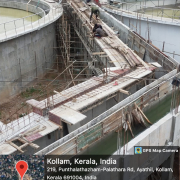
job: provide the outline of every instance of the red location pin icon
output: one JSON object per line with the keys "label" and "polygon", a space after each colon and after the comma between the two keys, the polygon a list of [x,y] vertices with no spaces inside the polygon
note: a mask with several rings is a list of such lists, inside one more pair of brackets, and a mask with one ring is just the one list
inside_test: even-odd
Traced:
{"label": "red location pin icon", "polygon": [[27,162],[23,161],[18,161],[16,164],[16,169],[19,174],[21,178],[21,180],[23,180],[23,176],[24,176],[28,168],[28,166]]}

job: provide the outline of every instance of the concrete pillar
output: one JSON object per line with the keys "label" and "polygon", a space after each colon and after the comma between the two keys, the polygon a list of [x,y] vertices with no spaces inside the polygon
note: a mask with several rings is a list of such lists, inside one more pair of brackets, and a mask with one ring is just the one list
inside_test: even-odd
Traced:
{"label": "concrete pillar", "polygon": [[175,115],[173,115],[173,120],[171,134],[171,138],[174,145],[180,138],[180,125],[179,127],[180,121],[180,113],[179,113]]}
{"label": "concrete pillar", "polygon": [[[175,153],[172,153],[170,157],[165,161],[164,162],[162,165],[162,167],[168,168],[172,168],[173,170],[174,158]],[[171,180],[173,176],[173,172],[169,171],[167,172],[162,172],[162,176],[161,179],[166,180]]]}

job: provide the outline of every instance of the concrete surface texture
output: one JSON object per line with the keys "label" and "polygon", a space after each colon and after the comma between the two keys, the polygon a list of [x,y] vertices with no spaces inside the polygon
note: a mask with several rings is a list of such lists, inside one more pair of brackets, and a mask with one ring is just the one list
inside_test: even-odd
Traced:
{"label": "concrete surface texture", "polygon": [[[110,14],[105,11],[101,9],[100,14],[101,19],[103,19],[106,23],[107,24],[115,30],[113,31],[118,31],[118,37],[125,43],[133,50],[137,52],[140,57],[147,62],[157,61],[159,59],[163,58],[164,54],[162,53],[158,53],[158,56],[160,56],[156,59],[157,49],[149,44],[147,43],[145,39],[139,41],[139,36],[134,33],[128,26],[129,24],[128,25],[124,24],[124,20],[122,23],[120,18],[116,18],[120,15],[113,15],[113,13],[117,11],[116,10],[112,10]],[[167,57],[163,59],[170,59],[168,60],[169,62],[171,61],[176,64],[178,64],[178,62],[172,58],[171,57]],[[154,51],[155,56],[153,58],[152,55],[152,51]],[[145,48],[145,53],[142,52],[142,49]],[[160,61],[158,63],[162,64]],[[144,34],[144,31],[140,31],[143,32]],[[106,7],[105,10],[107,9]],[[112,15],[110,15],[111,13]],[[147,19],[146,20],[147,22]],[[139,24],[138,25],[139,27]]]}
{"label": "concrete surface texture", "polygon": [[[106,10],[119,20],[121,21],[131,29],[135,31],[140,35],[147,40],[148,40],[148,34],[151,40],[153,45],[154,45],[161,50],[163,49],[163,42],[165,42],[164,47],[164,53],[168,55],[169,56],[173,57],[173,53],[174,53],[174,57],[179,63],[180,61],[180,44],[178,43],[180,39],[179,38],[180,21],[179,19],[167,18],[158,17],[150,15],[142,14],[138,13],[138,19],[137,18],[137,13],[132,13],[132,11],[136,11],[139,7],[140,10],[140,2],[137,2],[133,0],[131,1],[125,1],[132,3],[132,2],[136,2],[137,6],[133,5],[129,8],[127,13],[126,8],[126,4],[124,4],[123,12],[119,9],[117,9],[105,7],[105,11]],[[143,5],[148,6],[153,7],[158,5],[158,1],[143,1],[145,2],[141,2],[141,9]],[[163,1],[159,1],[161,6],[164,4],[164,5],[175,4],[176,2],[175,0],[169,1],[171,0],[169,0]],[[180,2],[177,1],[177,3],[180,3]],[[147,21],[148,18],[148,23]]]}
{"label": "concrete surface texture", "polygon": [[[54,60],[53,48],[52,47],[56,45],[55,34],[55,21],[62,15],[63,11],[61,5],[57,3],[49,3],[45,1],[41,1],[39,5],[40,9],[35,12],[36,6],[38,1],[32,1],[32,3],[29,10],[34,9],[34,13],[40,10],[48,10],[45,16],[38,21],[24,27],[20,27],[16,29],[5,32],[0,35],[0,93],[0,97],[2,101],[11,96],[13,96],[20,92],[21,89],[36,78],[42,76],[46,72],[46,68],[51,67]],[[24,3],[29,1],[18,1],[16,8],[18,8],[20,4],[22,9],[26,7],[18,2]],[[9,2],[5,2],[7,7]],[[13,2],[11,2],[11,5],[15,3]],[[1,0],[1,5],[3,4]]]}
{"label": "concrete surface texture", "polygon": [[[94,118],[92,120],[88,119],[89,122],[80,127],[57,141],[48,146],[40,151],[36,153],[36,155],[53,154],[57,150],[58,152],[58,148],[61,149],[61,146],[67,145],[70,147],[72,144],[72,148],[77,146],[73,146],[76,142],[76,140],[75,139],[80,135],[86,131],[86,132],[90,131],[90,129],[99,124],[103,122],[106,118],[111,116],[115,113],[119,111],[119,110],[127,105],[131,104],[132,102],[137,100],[140,96],[142,96],[147,93],[160,84],[161,84],[165,83],[162,81],[162,83],[159,83],[159,81],[156,81],[146,86],[128,97],[118,103],[112,107],[105,111],[101,114]],[[176,74],[176,70],[166,75],[162,78],[161,79],[166,81],[168,78],[170,82],[171,80],[171,78],[170,77]],[[106,103],[101,106],[102,107],[97,107],[96,112],[97,110],[101,111],[104,108]],[[89,111],[85,114],[88,116],[93,113],[90,111]],[[112,100],[110,100],[111,102],[112,104]]]}
{"label": "concrete surface texture", "polygon": [[[21,141],[24,137],[28,139],[26,140],[34,143],[39,146],[30,147],[32,146],[26,146],[26,144],[23,148],[23,151],[25,151],[25,154],[32,154],[36,152],[50,144],[57,140],[59,137],[59,126],[50,121],[47,117],[45,118],[34,113],[30,113],[29,115],[25,116],[7,124],[7,125],[0,122],[0,125],[2,133],[0,135],[0,154],[3,155],[14,154],[12,153],[18,154],[20,153],[17,148],[14,147],[10,141],[12,142],[16,142],[16,145],[20,147],[22,145],[22,141]],[[19,142],[18,138],[21,136],[21,140]],[[17,137],[17,135],[21,135],[20,136]]]}
{"label": "concrete surface texture", "polygon": [[[136,137],[127,144],[125,146],[125,150],[127,145],[127,150],[124,154],[133,155],[134,153],[134,147],[137,146],[139,147],[144,146],[149,146],[147,147],[154,146],[154,147],[159,146],[164,147],[164,149],[168,148],[169,146],[180,147],[180,128],[179,124],[180,118],[180,113],[175,114],[174,111],[173,111],[161,119],[156,123]],[[174,154],[170,153],[169,154],[161,153],[157,153],[160,155],[153,155],[155,154],[148,152],[150,153],[146,153],[146,157],[144,158],[140,158],[140,156],[137,156],[134,166],[137,162],[139,167],[154,167],[154,168],[159,166],[162,164],[168,167],[172,167],[173,168]],[[140,175],[137,172],[135,176],[134,173],[130,174],[125,174],[123,178],[124,179],[131,179],[135,180],[140,178],[140,176],[142,176],[141,178],[144,179],[150,175],[152,173],[148,172],[147,173]],[[128,160],[128,156],[124,162],[126,162],[125,166],[132,166],[133,162]],[[172,179],[168,177],[172,175],[173,174],[169,173],[162,179]],[[124,153],[123,152],[124,146],[123,148],[122,146],[120,155]],[[119,154],[118,151],[117,151],[112,155],[116,155]]]}
{"label": "concrete surface texture", "polygon": [[[132,95],[122,101],[114,106],[113,102],[110,99],[112,106],[107,108],[105,103],[95,109],[93,109],[94,111],[91,110],[85,114],[88,118],[86,122],[86,124],[77,124],[77,126],[72,129],[73,128],[68,127],[69,131],[70,134],[69,134],[57,141],[52,144],[41,151],[40,151],[36,154],[40,154],[40,155],[48,153],[51,151],[53,152],[56,148],[54,148],[71,141],[72,139],[73,138],[77,136],[84,131],[101,122],[108,116],[109,116],[120,108],[130,103],[141,95],[159,84],[159,82],[163,81],[168,79],[177,73],[177,71],[175,70],[169,73],[165,75],[165,74],[158,73],[156,74],[156,78],[162,77],[160,81],[155,81],[147,86],[138,91]],[[172,62],[162,54],[157,52],[154,48],[145,42],[137,36],[133,37],[138,40],[134,43],[131,43],[135,41],[134,40],[130,41],[132,37],[130,36],[136,35],[125,25],[124,25],[119,21],[112,16],[105,12],[105,11],[101,10],[101,14],[100,12],[101,17],[109,26],[118,29],[119,33],[119,38],[130,47],[138,52],[140,51],[140,45],[141,45],[146,48],[146,52],[144,56],[143,56],[145,61],[147,62],[158,61],[161,59],[168,64],[169,63],[173,63]],[[159,58],[151,56],[153,51],[153,54],[158,54]],[[163,63],[162,65],[162,62],[158,62],[165,68],[166,68]],[[178,63],[173,60],[172,60],[174,64]],[[96,114],[97,111],[100,114]],[[169,64],[168,67],[172,66]]]}
{"label": "concrete surface texture", "polygon": [[[156,3],[158,3],[158,0],[116,0],[117,2],[121,2],[136,3],[141,3],[139,2],[143,3],[142,2],[149,4]],[[180,0],[159,0],[159,3],[164,3],[165,4],[171,2],[173,4],[178,2]]]}

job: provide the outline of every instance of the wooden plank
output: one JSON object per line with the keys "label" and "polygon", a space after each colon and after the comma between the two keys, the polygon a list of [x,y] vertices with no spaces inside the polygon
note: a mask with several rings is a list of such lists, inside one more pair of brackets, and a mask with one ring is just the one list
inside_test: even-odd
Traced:
{"label": "wooden plank", "polygon": [[26,142],[26,143],[20,146],[20,150],[21,149],[26,147],[30,144]]}
{"label": "wooden plank", "polygon": [[137,108],[141,114],[149,124],[152,124],[146,116],[135,102],[136,109]]}
{"label": "wooden plank", "polygon": [[38,145],[28,141],[26,138],[22,137],[17,139],[19,140],[19,141],[26,144],[27,142],[28,144],[29,145],[34,148],[36,149],[40,147],[39,145],[38,147]]}
{"label": "wooden plank", "polygon": [[135,65],[135,64],[128,55],[126,50],[125,49],[120,47],[120,48],[117,49],[121,52],[122,52],[122,53],[126,59],[126,60],[130,65],[132,67],[136,66]]}
{"label": "wooden plank", "polygon": [[96,52],[92,53],[92,55],[96,55],[107,54],[104,52]]}
{"label": "wooden plank", "polygon": [[58,126],[59,126],[59,130],[60,129],[64,128],[60,125],[50,120],[49,121]]}
{"label": "wooden plank", "polygon": [[125,94],[129,95],[129,91],[123,90],[124,89],[119,89],[120,92]]}
{"label": "wooden plank", "polygon": [[[113,61],[117,61],[113,55],[112,57],[112,55],[109,50],[110,49],[104,49],[104,53],[105,51],[106,53],[109,57],[109,59],[111,59]],[[97,41],[97,42],[101,47],[102,49],[104,47],[103,42],[100,40]]]}
{"label": "wooden plank", "polygon": [[[126,63],[127,65],[127,63],[121,54],[117,52],[118,51],[112,48],[108,45],[110,48],[106,49],[104,49],[104,50],[109,57],[109,59],[112,59],[110,60],[118,63],[114,63],[116,67],[117,66],[120,66],[121,68],[120,63],[122,62]],[[104,41],[98,41],[98,44],[99,42],[101,46],[105,46],[106,45],[107,46]]]}
{"label": "wooden plank", "polygon": [[129,121],[126,121],[130,131],[133,138],[134,138],[134,135],[130,124]]}
{"label": "wooden plank", "polygon": [[20,149],[22,148],[20,148],[12,142],[10,140],[8,143],[15,148],[22,153],[23,153],[25,152]]}
{"label": "wooden plank", "polygon": [[81,11],[82,11],[82,12],[87,10],[88,8],[87,7],[83,7],[78,9]]}
{"label": "wooden plank", "polygon": [[106,57],[110,57],[107,55],[103,55],[98,57],[103,57],[101,58]]}
{"label": "wooden plank", "polygon": [[116,43],[112,43],[111,46],[111,47],[116,48],[120,47],[120,45]]}
{"label": "wooden plank", "polygon": [[102,40],[109,44],[113,43],[113,41],[112,41],[107,37],[103,37]]}
{"label": "wooden plank", "polygon": [[38,145],[28,141],[28,140],[23,137],[24,140],[30,144],[28,145],[34,148],[37,149],[41,146],[38,146]]}
{"label": "wooden plank", "polygon": [[53,92],[60,95],[64,97],[68,98],[70,98],[65,95],[61,95],[63,94],[54,90]]}

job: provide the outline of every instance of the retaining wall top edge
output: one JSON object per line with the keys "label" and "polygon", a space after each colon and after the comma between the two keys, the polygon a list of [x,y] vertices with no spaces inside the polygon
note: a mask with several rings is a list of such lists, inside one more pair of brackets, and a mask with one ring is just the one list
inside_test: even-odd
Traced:
{"label": "retaining wall top edge", "polygon": [[[0,34],[0,42],[4,42],[12,39],[29,33],[40,29],[45,27],[53,23],[62,16],[63,12],[63,10],[62,5],[55,2],[54,3],[50,3],[41,0],[40,3],[46,4],[49,8],[49,13],[42,18],[36,21],[31,24],[25,26],[25,30],[24,27],[20,27],[15,29],[13,29],[9,31],[4,32]],[[39,22],[43,22],[41,23],[39,25]],[[33,5],[30,6],[33,7]],[[2,2],[1,0],[0,3]],[[13,2],[15,1],[10,1]],[[19,3],[18,1],[17,3]],[[23,4],[25,4],[24,2]]]}

